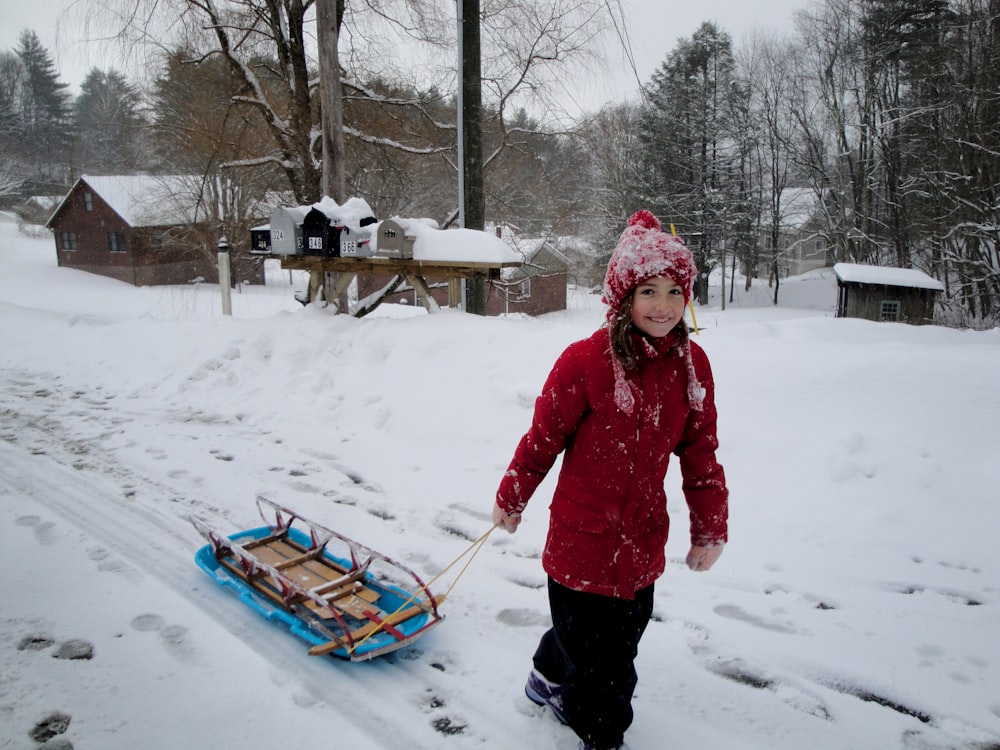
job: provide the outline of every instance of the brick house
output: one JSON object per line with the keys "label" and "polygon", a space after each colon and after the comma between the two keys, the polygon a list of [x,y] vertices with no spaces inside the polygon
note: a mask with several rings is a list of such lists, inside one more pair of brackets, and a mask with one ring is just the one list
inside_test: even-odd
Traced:
{"label": "brick house", "polygon": [[[524,260],[518,267],[503,269],[500,277],[487,280],[486,299],[486,316],[518,313],[534,316],[566,309],[569,261],[549,239],[532,239],[514,238],[512,232],[496,229],[495,233]],[[436,302],[442,307],[457,306],[460,302],[460,280],[428,275],[425,280]],[[391,281],[390,276],[359,276],[358,297],[362,298],[374,293]],[[417,291],[404,282],[397,291],[385,298],[388,303],[422,304]]]}
{"label": "brick house", "polygon": [[[212,283],[218,283],[217,252],[218,234],[217,223],[208,219],[201,195],[201,181],[197,176],[81,176],[56,208],[45,226],[53,231],[59,265],[111,277],[138,286],[185,284],[200,280]],[[234,264],[235,280],[261,284],[262,266],[257,264],[240,272]]]}
{"label": "brick house", "polygon": [[534,316],[566,309],[569,261],[548,238],[518,239],[514,248],[525,257],[521,266],[503,270],[500,280],[491,282],[491,287],[487,302],[487,315],[518,313]]}

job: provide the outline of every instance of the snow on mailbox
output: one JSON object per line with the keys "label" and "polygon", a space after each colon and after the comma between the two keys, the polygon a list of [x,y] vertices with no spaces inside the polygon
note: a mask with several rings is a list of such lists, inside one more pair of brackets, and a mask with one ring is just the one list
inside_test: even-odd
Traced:
{"label": "snow on mailbox", "polygon": [[299,206],[274,208],[271,215],[270,229],[271,253],[281,255],[295,255],[303,253],[302,220],[310,208]]}
{"label": "snow on mailbox", "polygon": [[412,258],[415,238],[412,234],[407,234],[399,223],[391,219],[386,219],[379,226],[377,232],[377,244],[376,255],[394,258]]}

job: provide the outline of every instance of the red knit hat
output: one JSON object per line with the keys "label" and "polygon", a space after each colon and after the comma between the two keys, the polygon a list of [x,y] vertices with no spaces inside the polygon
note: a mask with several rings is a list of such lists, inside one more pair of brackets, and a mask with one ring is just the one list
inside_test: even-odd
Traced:
{"label": "red knit hat", "polygon": [[690,300],[693,282],[697,273],[692,254],[677,237],[664,233],[657,218],[647,210],[641,210],[633,214],[619,240],[609,262],[603,289],[603,301],[609,306],[608,315],[609,321],[615,317],[623,299],[639,284],[653,277],[667,276],[681,286],[686,303]]}
{"label": "red knit hat", "polygon": [[[651,278],[665,276],[670,278],[680,286],[683,292],[685,305],[690,301],[693,284],[697,271],[691,251],[675,236],[664,233],[657,218],[647,210],[640,210],[631,217],[610,259],[604,284],[603,301],[608,305],[607,318],[609,325],[617,318],[622,300],[639,284]],[[687,395],[691,408],[699,411],[703,409],[703,400],[706,393],[695,372],[689,339],[685,334],[677,346],[680,351],[688,374]],[[618,356],[612,356],[612,363],[615,379],[615,403],[625,412],[631,414],[636,400]],[[644,341],[644,346],[651,347],[648,341]]]}

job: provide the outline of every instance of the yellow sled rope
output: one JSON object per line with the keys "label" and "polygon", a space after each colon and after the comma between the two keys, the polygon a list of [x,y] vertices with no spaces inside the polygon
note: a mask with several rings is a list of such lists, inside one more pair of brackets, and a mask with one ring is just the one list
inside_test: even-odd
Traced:
{"label": "yellow sled rope", "polygon": [[[688,306],[691,314],[693,326],[695,331],[696,335],[699,335],[699,331],[695,314],[693,306],[693,301],[689,300]],[[672,222],[670,225],[672,236],[677,237],[676,229]]]}
{"label": "yellow sled rope", "polygon": [[[430,586],[443,576],[446,572],[456,565],[460,560],[471,552],[471,555],[446,591],[442,595],[435,597],[439,604],[447,598],[458,581],[466,571],[491,534],[498,527],[494,525],[443,569],[426,583],[424,590],[429,590]],[[352,653],[366,641],[377,633],[381,631],[384,625],[392,624],[395,615],[396,615],[416,600],[420,593],[414,594],[379,623],[376,628],[351,646],[347,653]]]}

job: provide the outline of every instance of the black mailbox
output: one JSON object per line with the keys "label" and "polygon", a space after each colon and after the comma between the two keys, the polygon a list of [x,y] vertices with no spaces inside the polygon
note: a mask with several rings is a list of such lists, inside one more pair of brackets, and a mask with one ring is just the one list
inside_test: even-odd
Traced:
{"label": "black mailbox", "polygon": [[303,254],[307,255],[327,257],[340,257],[340,237],[341,227],[332,223],[329,217],[323,212],[316,208],[311,208],[302,220]]}
{"label": "black mailbox", "polygon": [[272,249],[271,246],[271,236],[270,225],[263,225],[254,227],[250,229],[251,245],[250,254],[270,254]]}

